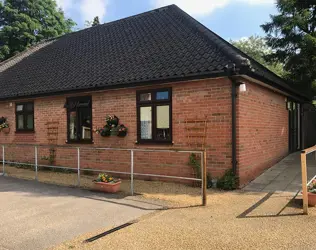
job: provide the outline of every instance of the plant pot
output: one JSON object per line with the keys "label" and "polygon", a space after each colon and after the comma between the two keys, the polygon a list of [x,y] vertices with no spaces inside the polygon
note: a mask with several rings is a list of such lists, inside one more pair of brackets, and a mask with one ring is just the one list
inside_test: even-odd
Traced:
{"label": "plant pot", "polygon": [[118,128],[117,127],[113,127],[111,130],[111,136],[117,136],[119,131],[118,132]]}
{"label": "plant pot", "polygon": [[122,131],[118,132],[117,136],[120,137],[124,137],[128,134],[127,133],[126,131]]}
{"label": "plant pot", "polygon": [[109,130],[104,130],[99,134],[103,137],[107,137],[111,135],[111,131]]}
{"label": "plant pot", "polygon": [[308,205],[311,206],[315,206],[316,204],[316,194],[314,193],[312,193],[308,192]]}
{"label": "plant pot", "polygon": [[120,189],[121,181],[114,183],[97,182],[94,182],[94,186],[95,190],[107,193],[115,193],[119,191]]}
{"label": "plant pot", "polygon": [[2,128],[2,131],[6,134],[8,134],[10,132],[10,128],[8,127],[6,128]]}

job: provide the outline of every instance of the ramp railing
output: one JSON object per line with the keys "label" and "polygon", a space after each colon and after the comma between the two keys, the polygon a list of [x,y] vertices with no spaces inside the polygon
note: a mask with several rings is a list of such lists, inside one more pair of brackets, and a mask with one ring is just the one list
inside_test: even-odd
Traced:
{"label": "ramp railing", "polygon": [[[307,173],[307,165],[306,156],[311,153],[316,152],[316,145],[315,146],[305,149],[302,151],[301,152],[301,164],[302,182],[302,186],[303,204],[303,213],[307,215],[308,213],[308,187],[316,177],[316,175],[310,180],[308,182]],[[316,157],[316,153],[315,154],[315,159]]]}
{"label": "ramp railing", "polygon": [[[134,196],[134,176],[145,176],[166,179],[173,179],[194,181],[201,182],[201,187],[202,205],[206,206],[206,176],[207,178],[206,169],[206,151],[204,150],[169,149],[150,149],[128,148],[119,148],[85,147],[78,147],[54,145],[30,144],[4,144],[2,147],[2,168],[2,174],[5,175],[6,171],[6,164],[21,164],[32,167],[34,168],[35,174],[34,179],[38,182],[38,175],[39,167],[46,168],[63,169],[77,172],[77,186],[80,187],[80,171],[103,172],[116,174],[129,175],[130,177],[130,194]],[[135,172],[135,161],[134,156],[135,152],[143,152],[188,153],[192,153],[200,155],[201,163],[201,178],[194,178],[181,176],[157,174],[143,173]],[[81,154],[82,150],[94,151],[124,151],[130,154],[130,166],[129,171],[116,171],[103,169],[87,168],[81,168]],[[73,149],[71,160],[76,161],[76,168],[74,167],[58,166],[50,164],[39,164],[39,149],[42,148],[60,148],[64,150]],[[7,149],[14,146],[21,147],[31,147],[32,154],[28,162],[14,161],[10,161],[6,159],[6,153]]]}

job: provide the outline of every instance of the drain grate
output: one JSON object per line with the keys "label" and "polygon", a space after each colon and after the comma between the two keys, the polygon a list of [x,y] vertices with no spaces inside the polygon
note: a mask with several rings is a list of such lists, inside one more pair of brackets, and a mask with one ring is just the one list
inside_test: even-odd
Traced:
{"label": "drain grate", "polygon": [[117,227],[111,229],[105,232],[98,235],[92,237],[84,241],[84,243],[89,243],[99,239],[105,236],[122,229],[131,225],[135,223],[136,223],[136,221],[134,222],[129,222],[121,225]]}

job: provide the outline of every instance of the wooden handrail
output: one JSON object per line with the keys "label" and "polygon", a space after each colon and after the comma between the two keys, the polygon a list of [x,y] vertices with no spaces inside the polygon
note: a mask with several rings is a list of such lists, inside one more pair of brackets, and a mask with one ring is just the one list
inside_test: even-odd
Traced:
{"label": "wooden handrail", "polygon": [[313,146],[309,148],[302,150],[301,153],[306,154],[306,155],[315,151],[316,151],[316,145],[314,146]]}
{"label": "wooden handrail", "polygon": [[302,151],[301,156],[301,166],[302,182],[302,186],[303,204],[303,213],[307,215],[308,213],[308,200],[307,177],[307,168],[306,159],[306,155],[305,151],[304,154]]}

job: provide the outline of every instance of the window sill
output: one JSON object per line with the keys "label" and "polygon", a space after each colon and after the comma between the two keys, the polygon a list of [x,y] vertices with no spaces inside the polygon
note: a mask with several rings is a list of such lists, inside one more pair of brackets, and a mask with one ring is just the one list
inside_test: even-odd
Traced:
{"label": "window sill", "polygon": [[135,144],[138,145],[172,145],[175,143],[172,141],[136,141]]}
{"label": "window sill", "polygon": [[28,133],[29,134],[33,134],[36,132],[33,130],[16,130],[15,133],[20,134]]}
{"label": "window sill", "polygon": [[94,144],[94,141],[67,141],[64,143],[69,144]]}

